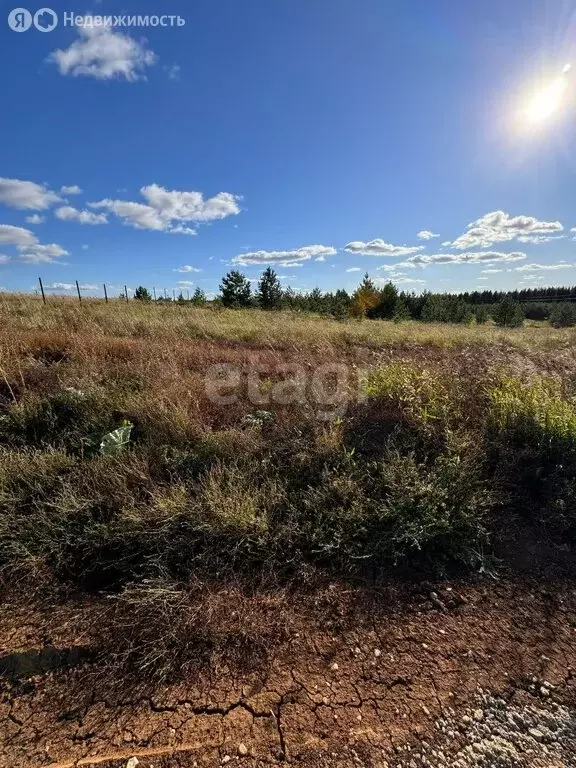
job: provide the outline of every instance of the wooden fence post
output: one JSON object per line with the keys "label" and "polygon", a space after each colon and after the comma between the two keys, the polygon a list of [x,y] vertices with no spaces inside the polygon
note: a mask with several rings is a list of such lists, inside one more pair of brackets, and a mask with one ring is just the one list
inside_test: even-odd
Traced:
{"label": "wooden fence post", "polygon": [[41,292],[44,306],[46,303],[46,299],[45,295],[42,280],[40,276],[39,279],[38,277]]}
{"label": "wooden fence post", "polygon": [[82,299],[79,284],[77,280],[76,279],[76,284],[77,292],[79,300],[79,303],[81,303]]}
{"label": "wooden fence post", "polygon": [[104,282],[103,287],[104,291],[105,303],[108,303],[108,297],[107,292],[106,285]]}
{"label": "wooden fence post", "polygon": [[129,300],[128,298],[128,294],[127,287],[125,284],[125,297],[127,304]]}

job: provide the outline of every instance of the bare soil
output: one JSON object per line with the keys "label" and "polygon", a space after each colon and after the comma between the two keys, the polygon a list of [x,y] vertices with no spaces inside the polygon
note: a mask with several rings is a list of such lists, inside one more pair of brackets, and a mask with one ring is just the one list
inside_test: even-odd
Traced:
{"label": "bare soil", "polygon": [[[576,707],[576,592],[571,581],[513,577],[496,580],[487,577],[473,581],[367,589],[334,584],[289,598],[272,608],[286,624],[285,637],[269,648],[257,664],[234,663],[215,653],[176,684],[157,686],[145,680],[122,677],[90,648],[91,622],[98,614],[94,600],[41,609],[6,601],[0,612],[0,766],[11,768],[97,766],[104,768],[148,768],[232,765],[371,766],[467,765],[462,755],[470,756],[473,740],[485,746],[486,732],[472,737],[474,723],[498,721],[498,707],[508,709],[503,721],[518,719],[521,737],[512,744],[509,762],[474,759],[470,764],[488,765],[575,766],[570,739],[553,747],[533,724],[536,711],[549,719],[561,713],[565,730]],[[527,720],[516,713],[533,712]]]}

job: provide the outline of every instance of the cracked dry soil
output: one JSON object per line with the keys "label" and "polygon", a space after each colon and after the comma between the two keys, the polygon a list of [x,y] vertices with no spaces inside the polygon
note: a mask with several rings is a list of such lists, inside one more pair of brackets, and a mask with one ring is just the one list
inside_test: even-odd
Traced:
{"label": "cracked dry soil", "polygon": [[271,649],[261,668],[243,669],[216,656],[175,685],[154,686],[146,681],[124,682],[80,645],[81,607],[76,606],[64,623],[58,613],[6,605],[0,616],[1,643],[0,758],[1,768],[73,768],[81,766],[108,768],[189,768],[220,765],[269,766],[284,765],[354,767],[526,766],[555,768],[576,766],[576,592],[569,583],[512,581],[419,587],[415,590],[390,589],[377,593],[333,587],[328,609],[312,610],[307,602],[291,616],[288,637]]}

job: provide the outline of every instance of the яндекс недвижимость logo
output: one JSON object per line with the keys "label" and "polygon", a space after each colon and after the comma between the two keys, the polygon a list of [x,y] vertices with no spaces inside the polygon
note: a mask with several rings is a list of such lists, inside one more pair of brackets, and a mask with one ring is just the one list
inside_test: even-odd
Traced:
{"label": "\u044f\u043d\u0434\u0435\u043a\u0441 \u043d\u0435\u0434\u0432\u0438\u0436\u0438\u043c\u043e\u0441\u0442\u044c logo", "polygon": [[63,11],[59,16],[53,9],[43,7],[34,13],[24,8],[15,8],[8,13],[8,25],[14,32],[27,32],[33,25],[38,32],[52,32],[61,21],[63,27],[69,26],[87,29],[103,29],[131,27],[150,27],[154,28],[185,27],[186,20],[178,14],[105,14],[77,14],[72,11]]}

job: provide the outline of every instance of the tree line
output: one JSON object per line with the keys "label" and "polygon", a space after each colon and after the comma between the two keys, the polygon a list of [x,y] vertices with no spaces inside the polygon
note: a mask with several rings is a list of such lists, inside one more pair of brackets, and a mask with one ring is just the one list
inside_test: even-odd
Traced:
{"label": "tree line", "polygon": [[[472,324],[482,324],[491,319],[498,325],[509,327],[519,326],[527,319],[548,321],[559,328],[576,325],[576,287],[546,288],[529,288],[511,291],[498,291],[488,290],[452,294],[400,292],[391,281],[379,288],[367,274],[352,294],[342,289],[332,292],[324,292],[317,288],[307,292],[298,292],[289,287],[284,288],[273,268],[268,266],[263,272],[254,291],[246,275],[237,270],[231,270],[222,279],[217,297],[209,302],[204,292],[198,286],[190,299],[185,299],[182,293],[174,300],[178,303],[202,306],[208,303],[232,309],[259,308],[265,311],[288,310],[326,315],[342,320],[350,317],[392,320],[399,322],[407,320]],[[134,299],[142,301],[153,301],[150,291],[141,286],[135,292]],[[159,297],[156,302],[173,302],[171,298]]]}

